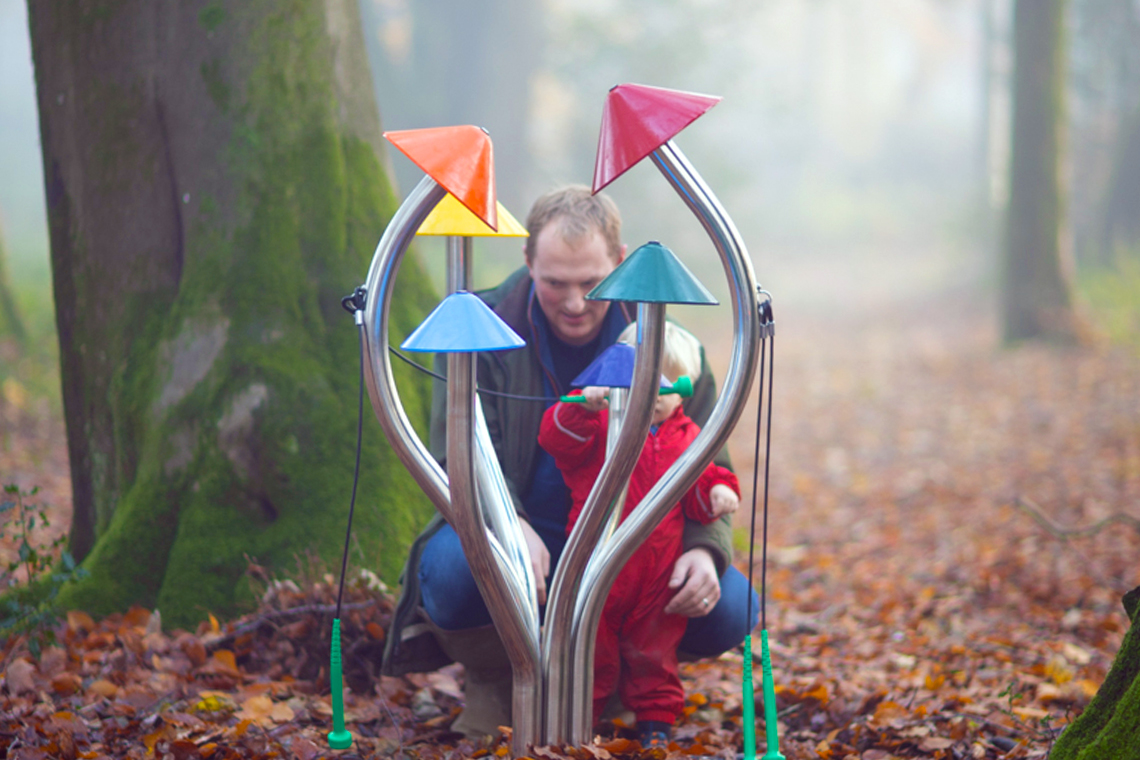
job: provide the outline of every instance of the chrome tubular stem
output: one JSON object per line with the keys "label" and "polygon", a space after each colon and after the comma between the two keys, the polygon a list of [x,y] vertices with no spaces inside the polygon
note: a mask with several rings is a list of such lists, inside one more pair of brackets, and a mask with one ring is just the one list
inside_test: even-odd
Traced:
{"label": "chrome tubular stem", "polygon": [[[627,408],[629,390],[624,388],[611,388],[609,393],[608,416],[607,445],[606,458],[611,457],[617,444]],[[625,503],[628,491],[628,480],[615,500],[617,508],[611,510],[598,543],[604,543],[612,537],[620,521],[622,507]]]}
{"label": "chrome tubular stem", "polygon": [[471,289],[471,272],[473,264],[473,242],[470,237],[458,236],[447,236],[445,245],[447,261],[446,284],[447,293],[450,294],[458,291]]}
{"label": "chrome tubular stem", "polygon": [[[561,666],[561,682],[547,684],[548,700],[557,695],[559,712],[548,702],[547,725],[551,727],[553,715],[562,714],[566,723],[560,736],[547,736],[548,741],[582,744],[589,740],[592,724],[593,645],[606,594],[592,598],[597,610],[591,609],[586,623],[580,610],[582,594],[590,594],[582,574],[593,562],[593,557],[601,548],[599,539],[608,520],[607,508],[622,511],[616,497],[624,491],[645,443],[659,390],[666,307],[664,303],[639,303],[636,356],[626,412],[617,441],[590,494],[559,563],[554,589],[565,594],[564,607],[557,609],[560,616],[548,622],[543,661],[549,675]],[[574,660],[583,641],[588,641],[585,664]],[[604,546],[612,545],[621,535],[621,528]],[[559,573],[564,578],[565,590],[558,587]],[[577,553],[567,562],[572,545]]]}
{"label": "chrome tubular stem", "polygon": [[[534,578],[524,537],[491,440],[482,411],[482,405],[478,402],[475,407],[475,475],[477,484],[476,499],[484,519],[503,549],[500,563],[505,573],[509,575],[513,606],[522,608],[528,621],[528,631],[537,645],[539,633],[538,610]],[[466,236],[447,236],[446,241],[446,288],[448,293],[472,290],[473,239]]]}
{"label": "chrome tubular stem", "polygon": [[374,411],[387,438],[402,463],[441,514],[450,519],[451,512],[447,476],[422,442],[404,412],[396,385],[389,354],[389,316],[393,289],[400,263],[417,230],[430,212],[446,195],[446,191],[429,177],[424,177],[399,208],[378,243],[366,280],[367,297],[364,311],[365,337],[365,381]]}
{"label": "chrome tubular stem", "polygon": [[483,514],[489,525],[491,533],[503,547],[505,570],[510,573],[513,603],[521,608],[526,617],[528,633],[537,649],[540,634],[536,582],[524,536],[483,416],[481,403],[476,403],[475,433],[477,494]]}
{"label": "chrome tubular stem", "polygon": [[[525,540],[488,431],[481,404],[477,399],[474,403],[474,422],[473,426],[475,498],[485,537],[498,570],[503,595],[483,595],[494,620],[522,620],[528,650],[537,653],[540,635],[536,587]],[[447,292],[472,291],[473,239],[466,236],[447,236],[446,241],[447,267]],[[530,682],[524,677],[516,677],[514,701],[523,700],[526,709],[533,710],[539,691],[536,682]],[[512,668],[516,672],[538,671],[529,662],[518,668],[512,655]],[[539,737],[528,734],[521,723],[518,727],[523,742],[532,743]],[[535,727],[531,734],[541,728],[540,718],[532,721]],[[506,608],[491,609],[501,601],[508,603]],[[476,359],[472,356],[472,365],[477,366]],[[474,533],[470,540],[480,540]]]}
{"label": "chrome tubular stem", "polygon": [[475,452],[475,355],[471,353],[448,354],[448,442],[447,447],[450,494],[453,507],[453,526],[460,539],[467,561],[510,659],[514,683],[512,711],[513,728],[512,753],[521,757],[537,740],[540,727],[538,708],[541,682],[537,641],[529,635],[527,617],[510,582],[508,573],[504,573],[488,536],[476,497]]}
{"label": "chrome tubular stem", "polygon": [[569,659],[573,664],[571,693],[575,696],[569,740],[574,744],[589,741],[592,725],[592,689],[595,634],[603,606],[614,581],[630,556],[699,477],[705,467],[725,443],[746,402],[755,371],[758,337],[757,290],[752,266],[744,243],[718,200],[671,140],[650,155],[653,161],[703,225],[719,255],[730,285],[733,314],[733,345],[723,391],[702,432],[646,496],[609,541],[597,550],[585,569],[575,614],[576,626]]}

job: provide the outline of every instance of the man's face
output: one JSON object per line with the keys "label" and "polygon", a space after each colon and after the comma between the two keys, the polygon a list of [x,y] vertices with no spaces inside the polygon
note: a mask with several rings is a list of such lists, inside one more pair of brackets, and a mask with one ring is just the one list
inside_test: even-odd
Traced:
{"label": "man's face", "polygon": [[556,219],[541,228],[535,243],[533,258],[527,265],[535,285],[535,295],[555,335],[567,344],[580,345],[588,343],[600,332],[609,305],[608,301],[586,301],[585,296],[621,262],[610,256],[601,233],[595,229],[570,243],[563,239],[560,220]]}

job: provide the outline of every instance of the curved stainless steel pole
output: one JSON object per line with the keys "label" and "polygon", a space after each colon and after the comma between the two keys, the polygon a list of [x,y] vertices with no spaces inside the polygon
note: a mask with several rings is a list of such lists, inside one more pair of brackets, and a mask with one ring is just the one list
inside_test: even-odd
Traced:
{"label": "curved stainless steel pole", "polygon": [[366,280],[367,298],[365,308],[365,380],[374,411],[387,438],[403,464],[442,515],[450,520],[451,509],[446,475],[424,445],[408,419],[401,404],[390,361],[388,327],[393,285],[402,259],[417,230],[430,212],[447,192],[431,178],[425,176],[400,206],[378,243]]}
{"label": "curved stainless steel pole", "polygon": [[561,557],[554,577],[546,611],[545,634],[543,641],[543,669],[546,676],[546,743],[561,744],[568,740],[584,743],[589,737],[580,740],[570,733],[570,709],[576,698],[570,669],[575,665],[568,656],[575,625],[575,603],[579,593],[582,573],[606,527],[611,510],[622,509],[617,497],[624,492],[630,476],[644,445],[660,385],[660,371],[663,346],[665,303],[639,303],[638,308],[638,337],[633,376],[624,418],[612,455],[608,456],[584,506]]}
{"label": "curved stainless steel pole", "polygon": [[[617,445],[628,405],[629,390],[625,388],[610,388],[608,404],[608,421],[606,458],[611,457]],[[600,542],[608,541],[613,535],[619,525],[622,509],[612,509],[600,535]],[[628,480],[615,499],[616,505],[624,505],[628,492]]]}
{"label": "curved stainless steel pole", "polygon": [[526,754],[528,746],[537,743],[540,727],[540,657],[537,640],[529,635],[527,619],[507,575],[502,572],[491,546],[476,495],[475,456],[475,374],[474,353],[455,353],[448,355],[448,471],[453,512],[453,526],[459,536],[467,561],[510,659],[514,684],[512,706],[513,731],[512,750],[517,757]]}
{"label": "curved stainless steel pole", "polygon": [[755,371],[758,336],[757,290],[752,266],[744,244],[726,212],[676,146],[670,141],[650,154],[653,161],[704,226],[719,254],[730,284],[733,315],[733,347],[723,391],[701,433],[644,498],[632,514],[621,525],[615,535],[591,557],[585,571],[574,616],[575,624],[569,659],[572,664],[572,693],[570,742],[581,744],[589,740],[591,731],[594,648],[598,623],[611,586],[628,558],[691,487],[728,438],[746,402]]}
{"label": "curved stainless steel pole", "polygon": [[[388,353],[388,326],[392,294],[399,264],[417,230],[435,205],[447,194],[431,177],[425,177],[402,204],[378,244],[366,281],[368,296],[365,311],[366,382],[375,413],[399,458],[431,500],[434,506],[456,529],[468,557],[478,557],[472,568],[510,657],[515,678],[515,754],[521,754],[537,734],[539,720],[535,708],[539,695],[537,610],[525,603],[529,562],[518,568],[512,558],[513,552],[487,530],[482,521],[474,492],[472,429],[475,416],[473,356],[461,355],[468,365],[458,368],[458,375],[469,379],[456,390],[449,381],[449,409],[456,409],[453,393],[467,400],[459,406],[461,416],[466,409],[466,423],[457,423],[458,467],[464,471],[455,490],[450,489],[448,477],[423,444],[407,418],[399,398]],[[463,496],[453,509],[452,492]],[[458,271],[465,277],[469,267],[464,262]],[[484,463],[482,469],[497,469],[497,459],[492,466]],[[453,455],[449,436],[449,458]],[[499,491],[493,484],[490,492]]]}
{"label": "curved stainless steel pole", "polygon": [[[538,610],[535,581],[524,537],[488,431],[480,402],[475,405],[475,469],[477,486],[476,495],[484,520],[497,541],[497,545],[493,544],[501,571],[510,576],[513,606],[520,607],[528,622],[528,632],[537,644],[539,633]],[[445,243],[447,259],[446,276],[446,288],[448,293],[472,289],[473,251],[473,239],[466,236],[448,236]]]}
{"label": "curved stainless steel pole", "polygon": [[[511,495],[507,488],[483,413],[483,405],[477,401],[475,405],[474,434],[475,459],[475,499],[490,530],[489,537],[499,571],[508,577],[507,588],[510,592],[512,611],[504,614],[521,616],[527,623],[527,633],[537,649],[539,635],[537,594],[527,546]],[[447,237],[447,293],[471,290],[474,246],[471,237],[451,235]]]}

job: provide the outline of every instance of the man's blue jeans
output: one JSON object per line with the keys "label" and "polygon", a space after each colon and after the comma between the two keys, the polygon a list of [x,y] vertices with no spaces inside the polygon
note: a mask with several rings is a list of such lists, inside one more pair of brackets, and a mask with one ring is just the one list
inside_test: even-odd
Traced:
{"label": "man's blue jeans", "polygon": [[[434,623],[444,630],[456,630],[488,625],[492,622],[470,570],[457,535],[450,525],[444,525],[426,544],[421,558],[419,575],[423,606]],[[701,658],[717,656],[740,644],[757,623],[759,611],[759,597],[739,571],[730,566],[720,578],[721,598],[708,615],[689,619],[686,631],[678,649],[684,654]],[[752,596],[752,619],[748,621],[746,589]]]}

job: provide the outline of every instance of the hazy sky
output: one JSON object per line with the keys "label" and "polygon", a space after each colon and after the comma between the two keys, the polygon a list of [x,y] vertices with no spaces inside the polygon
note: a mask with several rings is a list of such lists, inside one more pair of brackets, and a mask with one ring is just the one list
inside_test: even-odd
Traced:
{"label": "hazy sky", "polygon": [[35,89],[25,4],[22,0],[0,0],[0,221],[12,259],[41,258],[46,256],[47,240]]}

